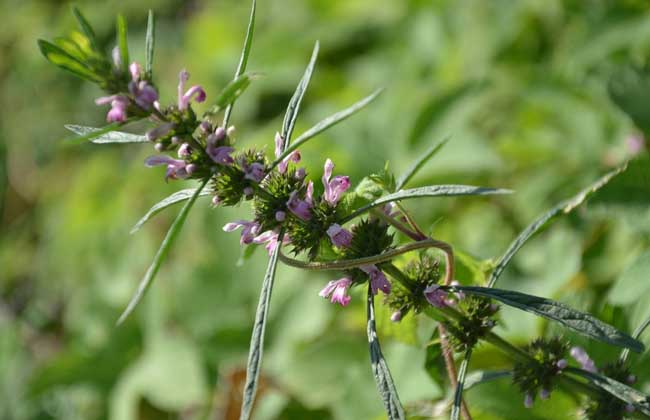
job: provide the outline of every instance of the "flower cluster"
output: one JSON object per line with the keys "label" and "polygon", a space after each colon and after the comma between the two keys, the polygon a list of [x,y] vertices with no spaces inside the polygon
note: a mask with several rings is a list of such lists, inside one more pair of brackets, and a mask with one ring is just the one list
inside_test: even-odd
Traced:
{"label": "flower cluster", "polygon": [[[412,312],[417,314],[423,311],[433,303],[428,300],[429,296],[426,291],[437,287],[441,277],[439,261],[428,253],[422,253],[418,258],[411,261],[404,267],[404,273],[408,280],[408,286],[397,284],[394,288],[392,294],[385,299],[387,303],[393,311],[391,319],[395,322],[400,321],[407,313]],[[447,293],[443,292],[444,296],[443,300],[447,298]]]}
{"label": "flower cluster", "polygon": [[513,371],[513,381],[520,389],[525,396],[524,401],[524,406],[531,408],[537,395],[540,399],[545,400],[549,398],[556,378],[568,365],[566,356],[569,346],[566,342],[559,338],[545,339],[540,338],[535,340],[523,349],[533,358],[529,361],[515,363]]}
{"label": "flower cluster", "polygon": [[495,316],[499,310],[499,306],[493,303],[488,299],[483,297],[471,296],[466,297],[461,295],[456,306],[457,310],[461,313],[461,317],[456,320],[450,320],[443,323],[449,333],[451,344],[457,352],[463,352],[474,347],[478,341],[494,328],[497,322]]}
{"label": "flower cluster", "polygon": [[[626,403],[606,392],[598,391],[598,397],[589,399],[586,404],[583,410],[585,419],[590,420],[616,420],[625,418],[626,415],[635,412],[635,406]],[[636,376],[632,374],[622,361],[617,362],[605,365],[602,369],[602,374],[619,382],[631,385],[636,382]]]}

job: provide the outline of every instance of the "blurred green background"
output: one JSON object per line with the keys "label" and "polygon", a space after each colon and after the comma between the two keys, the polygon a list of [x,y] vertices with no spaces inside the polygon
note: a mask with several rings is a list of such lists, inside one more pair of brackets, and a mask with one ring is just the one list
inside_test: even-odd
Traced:
{"label": "blurred green background", "polygon": [[[241,145],[265,145],[269,154],[285,108],[317,39],[322,50],[296,129],[297,133],[382,86],[387,89],[375,104],[302,148],[303,161],[312,175],[319,176],[327,156],[356,183],[388,162],[397,174],[433,142],[450,135],[450,142],[412,184],[462,183],[515,189],[516,194],[494,198],[427,199],[407,204],[420,222],[464,254],[457,277],[466,282],[480,276],[480,261],[500,255],[515,235],[543,210],[578,191],[637,152],[634,176],[625,176],[572,215],[558,221],[525,246],[501,279],[500,286],[559,299],[631,332],[650,310],[650,178],[647,154],[634,142],[650,124],[650,79],[642,69],[650,55],[650,6],[643,0],[531,0],[521,1],[259,0],[256,34],[248,69],[264,73],[238,102],[232,119]],[[66,34],[76,28],[68,2],[3,0],[0,39],[0,333],[0,419],[237,419],[250,332],[266,260],[264,251],[240,267],[238,237],[220,230],[227,221],[250,217],[248,207],[212,210],[208,198],[201,199],[143,304],[123,326],[114,325],[178,209],[167,210],[132,237],[128,230],[154,202],[190,184],[162,182],[162,170],[143,168],[151,147],[62,144],[64,123],[102,126],[106,110],[92,103],[101,91],[48,64],[38,51],[35,40]],[[381,419],[384,415],[369,366],[363,293],[355,290],[353,304],[343,310],[316,296],[330,276],[281,267],[274,291],[256,419]],[[131,54],[142,62],[147,9],[152,8],[158,16],[155,74],[164,102],[174,101],[178,71],[185,66],[208,93],[208,102],[233,76],[250,11],[248,1],[158,1],[134,2],[78,2],[108,51],[114,44],[114,15],[120,11],[128,17]],[[399,325],[389,325],[387,311],[380,310],[380,334],[400,395],[413,415],[443,414],[448,391],[426,359],[433,323],[408,317]],[[528,411],[507,378],[469,390],[466,397],[476,419],[576,419],[576,405],[560,392]],[[559,330],[531,316],[504,309],[500,332],[518,344]],[[487,344],[476,350],[470,370],[507,368],[509,361]],[[616,349],[590,343],[565,333],[565,337],[583,345],[601,366],[617,354]],[[650,391],[650,357],[632,357],[641,390]]]}

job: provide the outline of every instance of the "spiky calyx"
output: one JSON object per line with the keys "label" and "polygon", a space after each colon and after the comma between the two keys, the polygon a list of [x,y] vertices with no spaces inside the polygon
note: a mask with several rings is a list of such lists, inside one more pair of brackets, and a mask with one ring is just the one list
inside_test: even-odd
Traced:
{"label": "spiky calyx", "polygon": [[[266,162],[264,154],[253,149],[245,151],[234,157],[234,162],[230,165],[221,165],[218,173],[214,175],[211,181],[213,191],[218,198],[220,205],[231,206],[238,204],[243,198],[252,199],[257,183],[250,179],[247,179],[243,167],[248,166],[254,163],[258,163],[265,166]],[[246,193],[251,191],[251,195]]]}
{"label": "spiky calyx", "polygon": [[445,322],[444,324],[449,334],[451,343],[456,352],[464,352],[474,347],[479,340],[486,336],[497,323],[496,315],[498,311],[499,307],[486,298],[477,296],[470,296],[464,297],[458,296],[457,310],[463,315],[461,319]]}
{"label": "spiky calyx", "polygon": [[419,313],[429,307],[430,305],[424,296],[424,291],[430,284],[438,284],[441,279],[440,263],[436,258],[423,251],[417,259],[413,260],[407,264],[404,270],[405,275],[409,278],[411,289],[410,290],[399,284],[395,284],[392,293],[386,297],[386,302],[394,311],[399,311],[404,315],[410,311],[415,313]]}
{"label": "spiky calyx", "polygon": [[260,224],[261,228],[260,231],[272,230],[283,224],[276,219],[276,212],[282,211],[289,215],[287,208],[287,203],[293,191],[298,191],[300,196],[304,195],[306,189],[303,183],[303,179],[297,176],[295,169],[290,169],[284,173],[273,171],[262,181],[261,185],[265,191],[256,195],[253,203],[256,219]]}
{"label": "spiky calyx", "polygon": [[519,362],[514,365],[513,372],[513,381],[525,395],[534,400],[535,396],[541,392],[546,394],[550,393],[553,387],[555,379],[562,369],[566,364],[566,357],[569,347],[568,343],[560,338],[545,339],[541,338],[535,340],[523,349],[532,356],[532,360],[528,362]]}
{"label": "spiky calyx", "polygon": [[[598,397],[590,399],[586,404],[583,410],[583,418],[586,420],[623,420],[632,411],[626,403],[606,392],[600,391]],[[634,377],[630,372],[623,362],[619,361],[606,365],[601,371],[602,374],[619,382],[630,384],[634,381]]]}

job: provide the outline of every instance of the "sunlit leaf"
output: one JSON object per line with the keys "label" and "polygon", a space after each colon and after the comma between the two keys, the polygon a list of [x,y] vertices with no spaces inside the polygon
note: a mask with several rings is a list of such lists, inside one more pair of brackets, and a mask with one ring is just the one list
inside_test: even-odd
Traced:
{"label": "sunlit leaf", "polygon": [[65,128],[79,135],[81,137],[76,137],[72,140],[82,141],[80,140],[90,140],[94,143],[100,144],[121,143],[145,143],[149,142],[145,136],[116,131],[112,130],[124,124],[118,123],[114,123],[102,128],[98,128],[83,126],[69,124],[64,126]]}
{"label": "sunlit leaf", "polygon": [[[133,234],[139,230],[144,224],[159,212],[175,204],[192,198],[196,192],[197,188],[191,188],[187,189],[181,190],[174,193],[152,206],[147,212],[134,226],[129,233]],[[199,196],[204,196],[211,195],[213,192],[207,189],[203,189],[199,194]],[[255,247],[247,247],[251,249]]]}
{"label": "sunlit leaf", "polygon": [[38,40],[37,42],[40,50],[47,60],[53,64],[66,70],[80,77],[93,82],[97,82],[101,81],[100,77],[86,65],[73,56],[68,53],[60,47],[44,40]]}
{"label": "sunlit leaf", "polygon": [[98,42],[97,44],[96,36],[91,26],[77,7],[73,7],[72,10],[75,17],[79,25],[79,26],[90,43],[91,46],[94,51],[100,51],[98,47]]}

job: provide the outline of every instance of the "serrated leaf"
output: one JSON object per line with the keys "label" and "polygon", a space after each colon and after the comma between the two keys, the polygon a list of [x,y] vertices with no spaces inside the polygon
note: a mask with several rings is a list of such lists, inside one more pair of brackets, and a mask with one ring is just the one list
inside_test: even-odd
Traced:
{"label": "serrated leaf", "polygon": [[80,28],[88,40],[93,50],[97,52],[100,51],[98,47],[96,36],[91,26],[77,7],[73,7],[72,10],[75,17],[78,23]]}
{"label": "serrated leaf", "polygon": [[425,197],[455,196],[508,194],[512,192],[511,190],[490,188],[462,185],[436,185],[403,190],[382,197],[356,210],[351,214],[342,220],[343,223],[347,222],[373,208],[390,202]]}
{"label": "serrated leaf", "polygon": [[64,126],[67,129],[79,135],[81,137],[76,137],[71,140],[78,140],[76,141],[86,140],[90,140],[94,143],[99,144],[122,143],[145,143],[149,142],[145,136],[122,132],[116,131],[111,131],[115,128],[119,127],[123,123],[114,123],[102,128],[98,128],[83,126],[69,124]]}
{"label": "serrated leaf", "polygon": [[605,185],[615,176],[625,170],[625,165],[606,174],[597,181],[581,191],[573,197],[560,203],[543,214],[524,229],[511,244],[506,251],[500,258],[490,276],[488,283],[488,287],[493,287],[496,282],[512,258],[518,251],[532,236],[552,219],[561,214],[567,214],[580,205],[592,194],[597,191]]}
{"label": "serrated leaf", "polygon": [[117,30],[118,43],[121,60],[121,64],[122,70],[124,74],[128,74],[129,59],[128,42],[127,29],[127,25],[126,18],[121,14],[117,16],[116,26]]}
{"label": "serrated leaf", "polygon": [[645,349],[642,343],[612,326],[586,313],[573,309],[562,303],[545,298],[508,290],[474,286],[442,286],[448,290],[455,290],[496,300],[509,306],[520,309],[559,323],[580,334],[596,340],[623,348],[627,347],[637,352],[641,352]]}
{"label": "serrated leaf", "polygon": [[395,190],[398,191],[402,189],[432,157],[436,155],[439,150],[449,141],[450,137],[446,137],[433,144],[418,160],[414,162],[412,166],[398,179]]}
{"label": "serrated leaf", "polygon": [[369,343],[371,364],[374,378],[379,392],[385,407],[387,415],[390,420],[397,419],[401,420],[406,418],[406,417],[386,361],[382,353],[380,344],[377,336],[376,329],[374,303],[374,296],[370,287],[368,287],[367,300],[367,332]]}
{"label": "serrated leaf", "polygon": [[283,153],[288,148],[291,142],[291,137],[298,114],[301,103],[310,81],[318,54],[319,48],[319,42],[317,41],[314,46],[311,58],[305,71],[292,97],[289,102],[285,115],[282,128],[281,135],[284,140],[284,143],[282,149]]}
{"label": "serrated leaf", "polygon": [[583,377],[596,386],[624,402],[632,405],[638,410],[646,415],[650,415],[650,398],[644,394],[625,384],[619,382],[606,376],[572,367],[568,367],[565,371]]}
{"label": "serrated leaf", "polygon": [[[233,80],[236,80],[245,72],[252,44],[254,29],[256,10],[256,0],[253,0],[252,3],[248,26],[240,59]],[[234,102],[234,100],[229,103],[225,111],[223,125],[225,128],[228,124]]]}
{"label": "serrated leaf", "polygon": [[84,63],[75,58],[60,47],[44,40],[38,40],[37,42],[41,52],[47,60],[53,64],[70,72],[80,77],[93,82],[98,82],[102,80],[97,74]]}
{"label": "serrated leaf", "polygon": [[255,318],[251,339],[247,366],[246,381],[244,386],[243,397],[240,415],[240,420],[248,420],[250,417],[257,389],[262,360],[266,324],[270,303],[271,294],[272,292],[280,249],[284,233],[282,230],[279,234],[278,244],[271,254],[262,286]]}
{"label": "serrated leaf", "polygon": [[459,367],[457,378],[457,385],[455,389],[454,399],[452,407],[451,416],[450,415],[451,420],[459,420],[462,409],[463,397],[462,397],[465,384],[465,380],[467,372],[467,368],[472,354],[472,350],[470,347],[467,351]]}
{"label": "serrated leaf", "polygon": [[[177,203],[191,199],[196,192],[197,188],[191,188],[178,191],[174,193],[152,206],[147,212],[134,226],[129,233],[133,234],[139,230],[145,223],[158,213],[167,208]],[[206,196],[212,194],[212,191],[204,189],[199,194],[199,196]]]}
{"label": "serrated leaf", "polygon": [[153,61],[154,57],[155,37],[155,18],[153,10],[149,10],[148,15],[147,28],[146,32],[145,47],[145,78],[148,80],[152,80],[153,74]]}
{"label": "serrated leaf", "polygon": [[273,162],[272,167],[274,167],[292,152],[305,143],[322,132],[351,116],[375,100],[381,93],[384,89],[378,89],[370,95],[343,110],[337,112],[324,119],[300,135],[294,142],[290,144],[280,156]]}
{"label": "serrated leaf", "polygon": [[170,227],[157,252],[153,261],[139,284],[135,294],[133,295],[126,308],[119,318],[116,324],[121,324],[135,308],[142,298],[158,272],[162,264],[184,224],[190,210],[201,192],[209,180],[207,177],[183,207]]}
{"label": "serrated leaf", "polygon": [[469,82],[448,92],[445,92],[441,95],[437,95],[432,98],[421,108],[417,115],[408,138],[409,145],[415,145],[419,143],[430,128],[434,126],[441,117],[453,106],[459,101],[485,87],[484,83]]}
{"label": "serrated leaf", "polygon": [[230,106],[247,88],[255,77],[253,74],[243,74],[227,84],[218,95],[215,105],[205,113],[208,116],[215,115],[222,109],[227,106]]}

